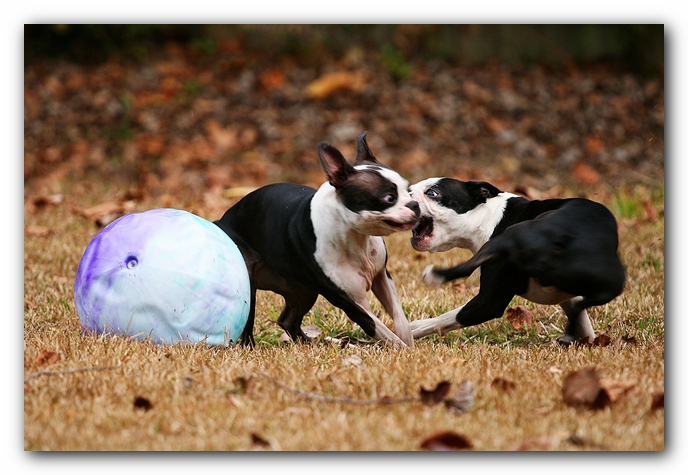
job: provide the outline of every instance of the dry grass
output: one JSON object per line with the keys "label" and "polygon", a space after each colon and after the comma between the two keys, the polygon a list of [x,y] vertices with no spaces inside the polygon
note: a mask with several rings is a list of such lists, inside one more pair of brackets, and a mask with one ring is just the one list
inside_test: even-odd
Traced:
{"label": "dry grass", "polygon": [[[479,452],[524,449],[556,451],[582,450],[659,451],[664,449],[664,409],[650,411],[653,393],[664,392],[664,217],[646,223],[641,210],[621,204],[635,200],[634,194],[616,195],[616,210],[621,222],[621,253],[628,268],[628,287],[621,297],[590,312],[594,328],[614,338],[633,336],[636,344],[562,347],[554,342],[565,322],[557,308],[537,306],[517,298],[512,302],[530,307],[544,332],[518,333],[503,318],[441,337],[426,337],[411,350],[397,351],[371,344],[358,328],[321,298],[303,325],[317,325],[324,334],[312,345],[279,344],[280,331],[275,322],[282,300],[273,294],[260,293],[256,329],[258,346],[253,352],[240,347],[214,349],[201,346],[160,346],[149,343],[82,335],[74,307],[72,286],[79,259],[96,230],[66,204],[35,210],[25,206],[25,227],[38,226],[51,230],[47,236],[24,235],[24,449],[31,451],[131,450],[218,451],[270,450],[297,451],[417,451],[426,437],[442,429],[465,435]],[[415,253],[408,244],[408,232],[387,238],[391,270],[410,320],[440,313],[467,301],[478,287],[475,275],[459,285],[430,289],[419,283],[420,270],[429,263],[457,262],[468,254],[459,250],[433,255]],[[603,410],[568,407],[562,400],[562,382],[567,372],[593,366],[602,369],[610,379],[637,382],[637,389]],[[418,401],[420,387],[432,388],[442,380],[450,381],[454,392],[465,379],[473,384],[474,405],[466,412],[456,415],[443,405],[427,406]],[[43,349],[59,354],[59,361],[43,367],[36,360]],[[492,385],[496,377],[516,383],[510,392]],[[345,347],[326,341],[324,337],[350,337],[353,343]],[[150,410],[135,407],[134,403],[137,396],[151,403]],[[661,192],[651,196],[659,208],[663,199]],[[339,402],[344,397],[370,404]],[[144,203],[141,209],[161,206],[157,203]],[[58,374],[35,374],[41,370]]]}

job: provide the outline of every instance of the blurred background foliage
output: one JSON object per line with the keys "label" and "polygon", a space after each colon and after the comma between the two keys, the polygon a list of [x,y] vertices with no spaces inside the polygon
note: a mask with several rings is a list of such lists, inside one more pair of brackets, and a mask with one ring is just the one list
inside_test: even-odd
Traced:
{"label": "blurred background foliage", "polygon": [[288,55],[304,65],[317,66],[328,57],[345,55],[354,46],[369,53],[377,54],[389,72],[398,79],[405,79],[410,73],[409,61],[416,59],[437,59],[453,64],[469,65],[493,61],[508,63],[564,65],[568,63],[615,62],[633,72],[650,75],[663,73],[664,59],[664,26],[660,24],[408,24],[344,24],[322,25],[301,24],[175,25],[151,24],[34,24],[25,26],[25,61],[27,65],[43,59],[62,59],[85,64],[97,64],[113,58],[146,62],[165,43],[173,42],[196,49],[200,59],[215,54],[219,44],[234,39],[241,42],[246,53],[260,54],[266,62]]}

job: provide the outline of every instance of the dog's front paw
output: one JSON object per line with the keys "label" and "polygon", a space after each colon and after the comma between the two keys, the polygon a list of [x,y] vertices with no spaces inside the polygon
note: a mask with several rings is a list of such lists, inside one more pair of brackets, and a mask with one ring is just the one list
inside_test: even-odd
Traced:
{"label": "dog's front paw", "polygon": [[429,265],[423,270],[422,275],[422,279],[424,283],[430,286],[438,286],[444,283],[445,279],[434,271],[434,265]]}

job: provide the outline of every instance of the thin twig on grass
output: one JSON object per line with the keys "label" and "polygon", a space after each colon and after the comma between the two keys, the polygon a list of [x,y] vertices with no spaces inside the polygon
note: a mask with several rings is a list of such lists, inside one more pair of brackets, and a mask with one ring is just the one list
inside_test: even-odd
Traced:
{"label": "thin twig on grass", "polygon": [[34,378],[45,375],[62,375],[75,373],[79,372],[94,371],[109,370],[119,368],[119,364],[114,366],[94,367],[78,368],[69,370],[57,371],[40,371],[33,373],[27,377],[24,381],[25,383]]}
{"label": "thin twig on grass", "polygon": [[258,375],[270,381],[277,386],[287,391],[304,398],[326,402],[343,403],[363,405],[386,404],[413,402],[421,402],[421,397],[416,397],[394,398],[387,397],[365,400],[354,399],[346,397],[342,398],[334,397],[328,397],[305,392],[285,385],[264,373],[258,373]]}

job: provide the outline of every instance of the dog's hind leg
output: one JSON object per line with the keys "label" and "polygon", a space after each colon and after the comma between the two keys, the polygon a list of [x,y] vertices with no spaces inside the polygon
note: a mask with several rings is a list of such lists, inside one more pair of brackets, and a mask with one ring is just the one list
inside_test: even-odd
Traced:
{"label": "dog's hind leg", "polygon": [[285,307],[279,317],[277,322],[294,341],[299,340],[303,342],[309,342],[310,338],[303,332],[301,325],[303,318],[316,302],[318,294],[310,292],[300,288],[292,287],[293,288],[279,293],[285,298]]}
{"label": "dog's hind leg", "polygon": [[571,337],[575,340],[586,338],[588,342],[593,343],[595,336],[587,312],[587,308],[606,304],[615,298],[620,294],[620,290],[617,289],[605,292],[599,292],[593,295],[589,295],[582,297],[577,297],[561,304],[561,305],[568,317],[569,323],[565,334],[560,341],[566,343]]}
{"label": "dog's hind leg", "polygon": [[372,291],[392,318],[394,323],[394,333],[398,336],[409,346],[413,346],[413,337],[410,325],[403,311],[393,279],[386,269],[375,276],[372,283]]}
{"label": "dog's hind leg", "polygon": [[575,297],[575,298],[561,302],[560,306],[568,318],[568,322],[565,333],[556,340],[563,344],[569,344],[578,341],[593,343],[595,336],[586,308],[579,309],[575,304],[582,301],[584,297]]}
{"label": "dog's hind leg", "polygon": [[301,328],[301,324],[304,316],[312,307],[317,300],[318,294],[292,284],[285,279],[270,267],[263,263],[260,263],[255,266],[254,273],[256,280],[256,288],[264,290],[268,290],[282,295],[285,301],[285,307],[278,318],[277,322],[284,331],[289,335],[292,340],[297,341],[309,342],[311,338],[307,337]]}

